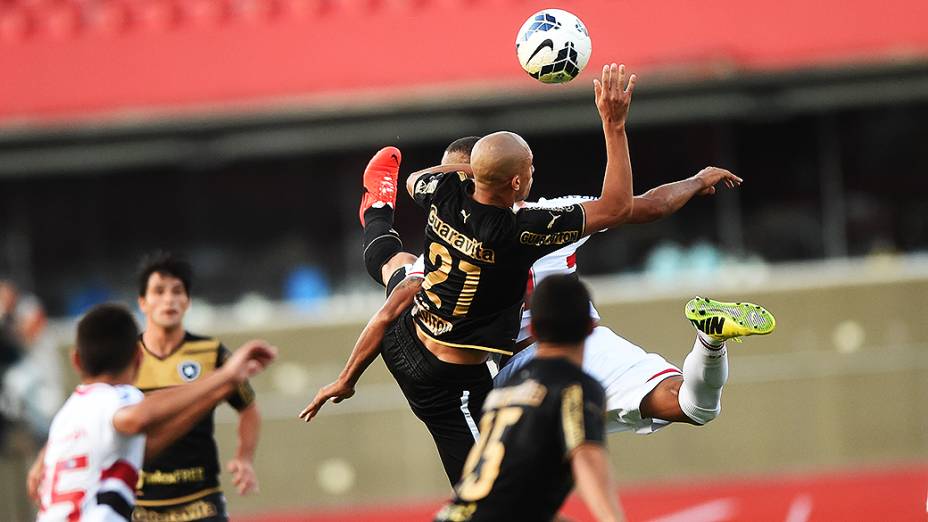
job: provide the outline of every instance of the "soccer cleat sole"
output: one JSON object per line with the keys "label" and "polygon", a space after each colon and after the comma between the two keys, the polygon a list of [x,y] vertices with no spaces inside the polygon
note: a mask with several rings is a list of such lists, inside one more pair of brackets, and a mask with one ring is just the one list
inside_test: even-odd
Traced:
{"label": "soccer cleat sole", "polygon": [[685,307],[685,316],[697,329],[716,340],[737,339],[741,337],[770,334],[776,328],[776,320],[770,312],[761,306],[750,303],[736,303],[715,301],[707,298],[697,297],[687,303]]}

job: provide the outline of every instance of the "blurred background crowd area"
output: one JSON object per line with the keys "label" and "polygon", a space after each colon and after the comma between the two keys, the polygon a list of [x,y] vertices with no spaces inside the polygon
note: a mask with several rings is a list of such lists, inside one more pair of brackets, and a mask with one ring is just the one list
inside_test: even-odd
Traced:
{"label": "blurred background crowd area", "polygon": [[[369,156],[383,145],[394,144],[404,150],[404,174],[436,163],[445,144],[458,137],[508,129],[522,133],[533,147],[537,172],[533,197],[598,193],[605,157],[590,86],[591,72],[567,86],[539,86],[520,71],[512,51],[515,28],[539,5],[513,0],[234,1],[6,0],[0,3],[0,67],[7,72],[0,88],[0,273],[42,298],[52,316],[73,316],[99,300],[133,297],[135,265],[143,253],[157,247],[185,253],[198,269],[197,297],[202,305],[239,303],[242,299],[299,302],[371,289],[358,260],[360,176]],[[580,253],[584,274],[647,273],[672,282],[682,269],[714,273],[733,263],[769,263],[918,252],[928,247],[928,202],[924,201],[928,104],[928,37],[919,23],[926,10],[923,1],[898,0],[877,7],[864,2],[719,3],[698,8],[680,0],[649,7],[620,1],[567,1],[589,24],[594,43],[591,70],[610,60],[624,61],[643,77],[629,123],[636,192],[692,175],[707,164],[727,167],[747,180],[742,189],[695,201],[663,223],[596,236]],[[423,213],[401,196],[396,226],[414,252],[422,237]],[[120,12],[120,31],[94,33],[99,13]],[[458,19],[472,27],[464,35],[447,35]],[[67,12],[69,33],[51,29]],[[167,20],[152,27],[150,17]]]}
{"label": "blurred background crowd area", "polygon": [[[188,327],[235,343],[248,335],[268,337],[285,350],[281,366],[257,382],[268,441],[257,462],[266,492],[256,499],[229,498],[234,512],[433,500],[447,493],[427,440],[381,365],[376,363],[350,403],[296,437],[293,418],[311,391],[335,376],[362,322],[382,298],[361,265],[358,212],[363,166],[380,146],[395,145],[403,149],[403,174],[435,164],[450,140],[505,129],[521,133],[533,148],[536,172],[532,198],[598,193],[606,158],[590,83],[604,62],[622,61],[641,76],[628,124],[636,194],[717,164],[746,179],[741,188],[698,199],[662,222],[595,235],[578,253],[579,272],[590,280],[607,325],[680,364],[691,339],[687,323],[665,328],[658,318],[677,318],[683,301],[694,293],[761,301],[780,317],[779,333],[734,363],[724,417],[706,429],[675,428],[648,439],[625,436],[612,449],[621,482],[793,472],[924,461],[927,450],[928,339],[923,335],[928,241],[928,4],[922,0],[737,2],[565,0],[558,5],[530,0],[0,0],[0,335],[1,417],[19,424],[21,448],[37,445],[70,377],[58,364],[74,318],[93,304],[110,300],[135,303],[135,270],[142,255],[160,248],[186,256],[196,269]],[[521,72],[514,53],[515,32],[528,15],[548,6],[569,9],[587,23],[594,46],[588,70],[569,85],[542,86]],[[420,250],[425,214],[401,193],[395,223],[410,252]],[[0,487],[18,506],[22,458],[14,467],[0,467]],[[717,442],[724,432],[741,441],[729,458]],[[895,481],[923,488],[924,466]],[[230,419],[220,415],[219,436],[230,450]],[[384,453],[378,433],[400,446]],[[741,520],[770,519],[742,513]]]}

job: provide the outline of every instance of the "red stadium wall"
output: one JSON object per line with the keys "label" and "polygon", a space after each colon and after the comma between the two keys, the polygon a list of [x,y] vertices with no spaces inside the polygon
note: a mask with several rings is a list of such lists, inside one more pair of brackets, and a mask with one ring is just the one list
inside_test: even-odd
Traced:
{"label": "red stadium wall", "polygon": [[[706,482],[621,489],[620,496],[628,521],[695,522],[748,522],[771,521],[805,522],[889,521],[898,522],[924,522],[928,517],[926,513],[926,495],[928,491],[928,465],[887,470],[865,471],[724,481],[714,480]],[[332,522],[352,520],[371,522],[402,522],[431,520],[441,502],[411,506],[385,506],[365,508],[349,508],[337,511],[296,513],[237,518],[243,522]],[[571,496],[563,512],[576,521],[594,520],[577,498]]]}
{"label": "red stadium wall", "polygon": [[[349,104],[363,96],[421,92],[416,88],[467,89],[477,86],[501,89],[539,88],[516,65],[514,49],[515,31],[534,10],[552,5],[550,1],[508,0],[106,0],[91,3],[75,0],[0,0],[0,122],[119,114],[142,109],[160,111],[203,106],[274,106],[285,100],[322,104],[336,98]],[[594,40],[591,66],[578,83],[586,83],[601,63],[622,60],[636,70],[684,65],[719,75],[739,70],[782,69],[826,63],[928,56],[928,3],[924,0],[781,0],[774,2],[731,0],[692,1],[564,0],[557,5],[577,13],[587,24]]]}

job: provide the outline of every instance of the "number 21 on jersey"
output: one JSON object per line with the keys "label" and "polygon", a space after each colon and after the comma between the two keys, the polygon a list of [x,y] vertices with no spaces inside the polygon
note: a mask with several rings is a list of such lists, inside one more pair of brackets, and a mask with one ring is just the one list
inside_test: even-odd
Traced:
{"label": "number 21 on jersey", "polygon": [[[429,248],[428,257],[431,263],[435,264],[435,269],[426,275],[423,287],[427,296],[432,303],[440,309],[443,303],[442,298],[430,289],[445,282],[449,277],[453,267],[454,259],[446,247],[440,243],[432,242]],[[464,283],[459,291],[453,312],[453,316],[458,317],[466,316],[474,299],[480,279],[481,271],[480,267],[464,260],[458,260],[458,269],[465,274]]]}

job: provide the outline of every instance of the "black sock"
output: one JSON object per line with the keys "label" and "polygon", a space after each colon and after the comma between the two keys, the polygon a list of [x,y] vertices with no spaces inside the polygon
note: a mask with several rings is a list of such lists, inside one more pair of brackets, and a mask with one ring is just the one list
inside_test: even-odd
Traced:
{"label": "black sock", "polygon": [[403,245],[399,235],[393,228],[394,209],[388,205],[378,208],[370,208],[365,211],[364,216],[365,223],[362,234],[363,247],[363,255],[366,269],[370,276],[379,284],[384,285],[381,272],[382,266],[396,254],[402,251]]}

